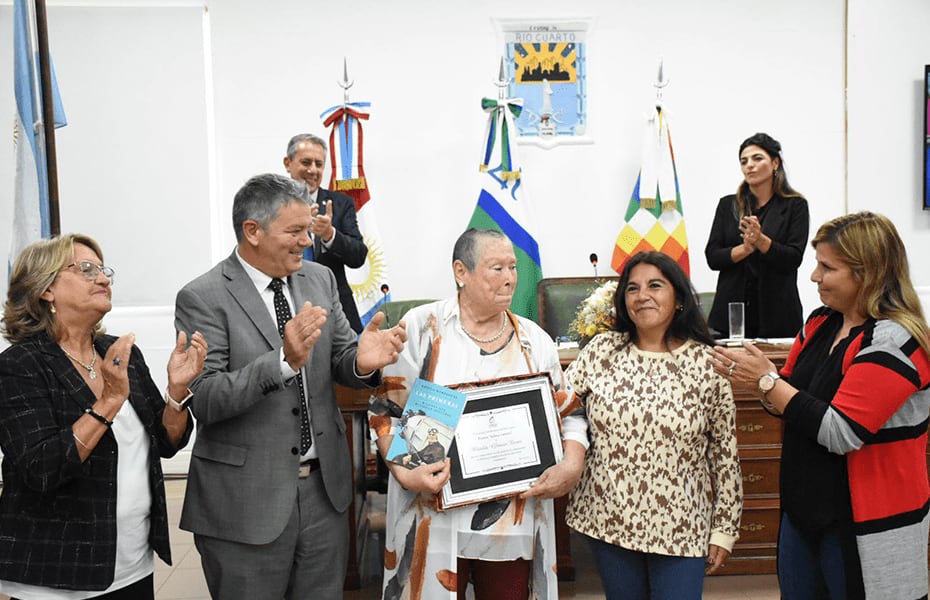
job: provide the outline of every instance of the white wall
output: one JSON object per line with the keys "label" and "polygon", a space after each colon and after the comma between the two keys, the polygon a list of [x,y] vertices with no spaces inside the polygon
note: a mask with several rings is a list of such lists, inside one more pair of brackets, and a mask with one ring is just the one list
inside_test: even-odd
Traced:
{"label": "white wall", "polygon": [[[452,293],[449,260],[452,242],[466,225],[478,197],[475,181],[485,119],[478,100],[493,93],[502,46],[493,18],[591,18],[588,48],[590,146],[520,147],[526,188],[536,207],[545,276],[591,275],[588,254],[598,252],[604,274],[639,167],[642,120],[652,105],[659,56],[671,81],[663,96],[670,116],[691,249],[692,276],[698,290],[712,290],[715,280],[702,255],[717,198],[734,190],[740,179],[736,153],[740,140],[757,131],[767,131],[782,142],[789,179],[810,201],[813,227],[848,210],[875,209],[893,217],[909,247],[915,284],[930,291],[930,271],[922,263],[930,250],[930,214],[920,210],[922,65],[930,62],[930,5],[923,0],[829,0],[747,4],[726,0],[513,1],[507,4],[485,0],[459,2],[347,0],[338,6],[318,0],[136,0],[48,0],[51,45],[70,125],[58,131],[63,231],[86,231],[102,241],[108,263],[117,268],[116,309],[138,315],[169,314],[176,289],[231,251],[234,241],[229,214],[233,194],[247,177],[265,171],[283,172],[281,161],[288,138],[299,130],[323,133],[318,113],[341,100],[342,59],[348,59],[352,99],[372,101],[372,117],[365,125],[367,171],[391,272],[394,298],[439,297]],[[12,200],[12,147],[0,143],[0,264],[6,260]],[[0,0],[0,81],[11,81],[11,2]],[[806,279],[814,263],[808,250],[799,283],[806,311],[817,305],[815,289]],[[12,86],[0,86],[0,115],[13,115]],[[165,341],[139,340],[160,353]]]}
{"label": "white wall", "polygon": [[[351,3],[338,14],[321,12],[319,3],[223,1],[211,4],[216,94],[216,122],[221,214],[227,214],[231,196],[247,175],[264,170],[281,170],[280,162],[288,136],[303,129],[321,132],[318,114],[341,99],[342,56],[348,57],[353,99],[372,101],[372,118],[365,124],[367,169],[390,267],[393,297],[442,297],[452,292],[449,264],[452,243],[467,223],[478,197],[474,176],[480,156],[485,115],[479,108],[480,97],[493,94],[501,46],[492,18],[593,18],[588,50],[591,145],[553,148],[520,146],[527,195],[538,207],[538,236],[545,276],[591,275],[590,252],[600,255],[600,273],[606,273],[639,166],[642,122],[653,105],[659,56],[671,81],[663,96],[671,121],[692,256],[692,275],[698,290],[713,290],[716,279],[702,255],[717,198],[735,190],[740,178],[737,156],[739,142],[756,131],[767,131],[783,142],[790,181],[810,199],[815,224],[842,212],[844,166],[843,61],[844,17],[842,0],[744,5],[725,0],[642,2],[500,2],[435,3],[418,0]],[[806,307],[816,304],[813,286],[801,284]],[[223,230],[230,246],[232,232]]]}
{"label": "white wall", "polygon": [[925,310],[930,312],[930,211],[922,211],[924,137],[923,133],[924,65],[930,64],[930,4],[922,0],[895,0],[884,4],[865,1],[852,1],[849,13],[849,65],[848,69],[849,143],[848,174],[849,212],[868,210],[884,213],[894,221],[907,246],[912,278],[921,293]]}

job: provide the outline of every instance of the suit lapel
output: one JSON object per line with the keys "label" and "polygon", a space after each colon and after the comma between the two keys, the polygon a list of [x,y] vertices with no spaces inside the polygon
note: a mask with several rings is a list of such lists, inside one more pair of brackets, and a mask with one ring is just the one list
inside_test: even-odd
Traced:
{"label": "suit lapel", "polygon": [[226,287],[230,295],[266,340],[272,348],[280,347],[282,342],[275,323],[255,286],[243,268],[236,256],[232,255],[225,262],[223,272],[226,279]]}

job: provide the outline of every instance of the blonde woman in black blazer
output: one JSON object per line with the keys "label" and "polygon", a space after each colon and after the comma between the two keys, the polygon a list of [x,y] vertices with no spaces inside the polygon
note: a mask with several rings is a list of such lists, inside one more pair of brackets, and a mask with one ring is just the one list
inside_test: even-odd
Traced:
{"label": "blonde woman in black blazer", "polygon": [[179,402],[188,396],[188,385],[203,367],[207,349],[203,336],[195,332],[188,347],[186,335],[181,333],[168,362],[168,388],[164,395],[157,387],[131,333],[119,338],[102,334],[101,320],[111,308],[112,269],[103,266],[99,245],[86,235],[73,234],[34,243],[22,251],[14,266],[3,316],[3,335],[13,344],[0,355],[0,447],[3,453],[3,490],[0,499],[0,592],[21,598],[79,598],[138,599],[153,598],[153,550],[167,563],[171,562],[164,486],[160,458],[169,458],[187,443],[193,425],[187,408]]}

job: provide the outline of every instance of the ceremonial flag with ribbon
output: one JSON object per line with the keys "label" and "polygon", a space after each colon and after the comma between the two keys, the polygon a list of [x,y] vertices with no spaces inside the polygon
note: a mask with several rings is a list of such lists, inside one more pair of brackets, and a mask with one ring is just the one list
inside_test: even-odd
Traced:
{"label": "ceremonial flag with ribbon", "polygon": [[616,240],[611,264],[613,269],[620,273],[628,259],[640,251],[653,250],[662,252],[674,259],[683,269],[686,274],[690,273],[689,254],[678,179],[672,144],[667,121],[663,111],[660,107],[646,123],[641,168],[626,212],[624,225]]}
{"label": "ceremonial flag with ribbon", "polygon": [[543,276],[538,245],[534,235],[532,212],[521,188],[522,172],[516,162],[510,136],[516,132],[512,121],[522,112],[522,99],[495,100],[484,98],[481,107],[489,114],[485,135],[485,149],[481,166],[481,189],[476,207],[468,226],[502,231],[512,241],[517,260],[518,279],[511,306],[513,312],[533,320],[537,319],[537,302],[536,287]]}
{"label": "ceremonial flag with ribbon", "polygon": [[[17,110],[15,115],[14,140],[16,160],[14,176],[14,212],[10,264],[23,248],[36,240],[51,236],[47,164],[45,148],[45,126],[42,121],[42,87],[39,72],[38,46],[35,35],[36,29],[34,10],[30,12],[26,0],[15,0],[13,25],[14,87]],[[53,67],[50,60],[52,94],[55,128],[64,126],[66,122]]]}
{"label": "ceremonial flag with ribbon", "polygon": [[359,227],[368,250],[366,261],[361,268],[347,270],[347,278],[351,287],[363,326],[367,325],[383,304],[391,299],[387,281],[388,275],[387,262],[372,203],[363,164],[363,133],[361,121],[369,119],[370,102],[348,102],[329,108],[321,114],[324,126],[331,128],[329,142],[331,177],[328,189],[343,193],[353,198]]}

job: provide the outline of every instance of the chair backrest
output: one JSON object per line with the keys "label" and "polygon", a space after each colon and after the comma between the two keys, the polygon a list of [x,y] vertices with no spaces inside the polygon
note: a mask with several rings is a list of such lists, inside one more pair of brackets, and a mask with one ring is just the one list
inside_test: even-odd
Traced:
{"label": "chair backrest", "polygon": [[609,280],[619,281],[619,276],[611,277],[588,277],[544,278],[537,284],[538,318],[538,324],[553,338],[569,335],[569,326],[574,319],[581,304],[597,287]]}
{"label": "chair backrest", "polygon": [[710,311],[713,304],[713,301],[715,296],[715,292],[700,292],[696,294],[699,304],[706,321],[709,316]]}
{"label": "chair backrest", "polygon": [[411,309],[417,306],[436,301],[432,299],[412,299],[410,300],[404,300],[390,301],[381,306],[380,310],[385,314],[386,319],[382,322],[381,329],[386,329],[392,327],[397,324],[402,317]]}

